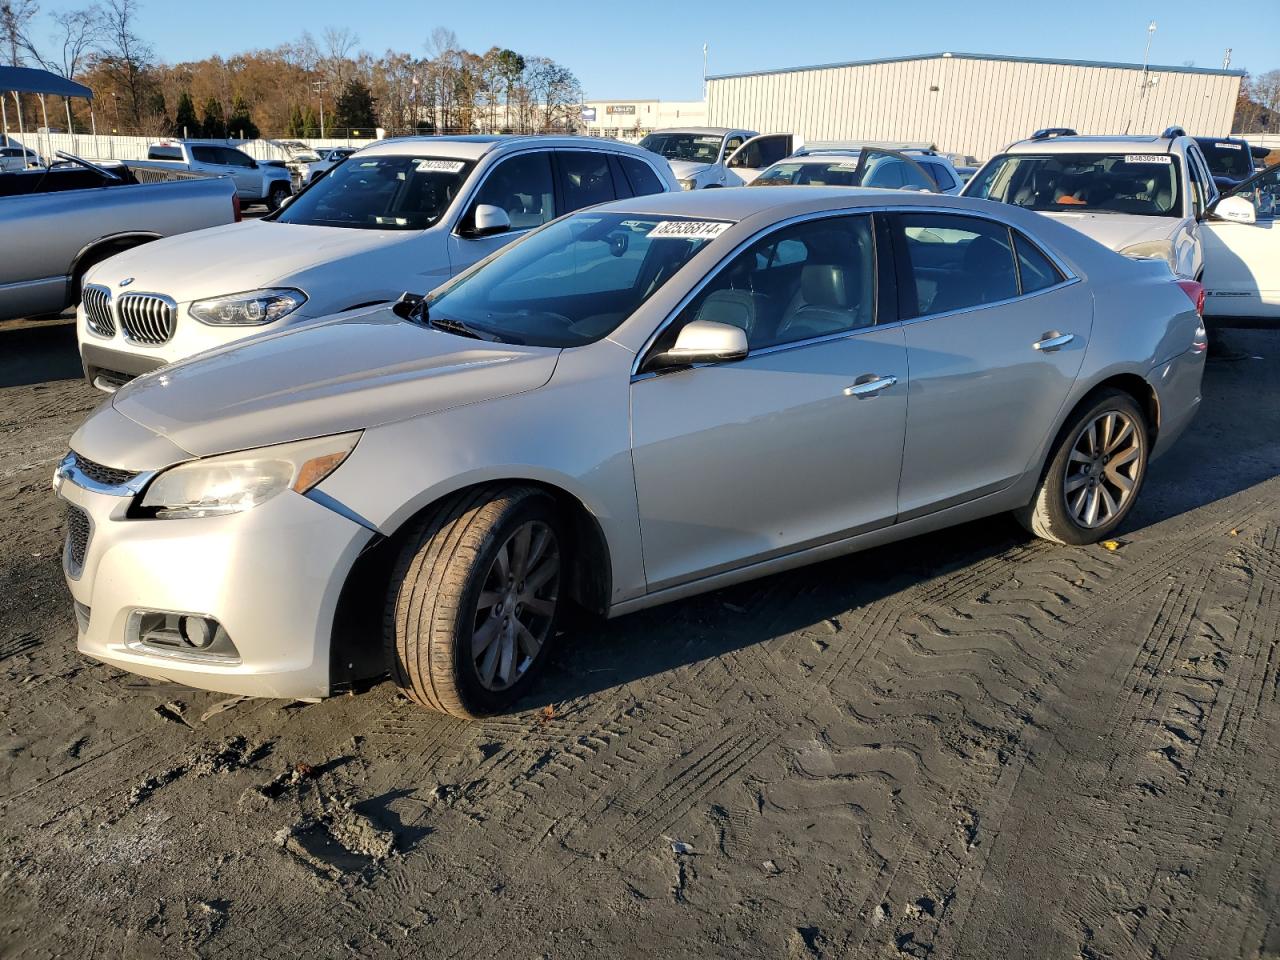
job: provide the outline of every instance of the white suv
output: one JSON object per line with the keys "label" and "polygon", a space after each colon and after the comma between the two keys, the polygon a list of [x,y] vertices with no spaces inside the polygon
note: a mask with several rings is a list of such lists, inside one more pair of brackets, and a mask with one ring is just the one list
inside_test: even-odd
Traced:
{"label": "white suv", "polygon": [[1065,222],[1113,249],[1131,257],[1163,259],[1177,276],[1199,280],[1204,266],[1202,227],[1218,198],[1218,190],[1197,142],[1175,126],[1159,136],[1081,136],[1062,128],[1037,131],[1031,138],[1014,144],[985,164],[964,187],[963,195],[1019,205]]}
{"label": "white suv", "polygon": [[417,137],[379,142],[337,166],[268,217],[153,242],[104,261],[85,276],[86,295],[77,314],[78,338],[86,378],[108,392],[136,375],[209,349],[346,310],[394,300],[407,291],[424,293],[523,234],[569,211],[616,199],[680,190],[666,163],[634,146],[592,137]]}

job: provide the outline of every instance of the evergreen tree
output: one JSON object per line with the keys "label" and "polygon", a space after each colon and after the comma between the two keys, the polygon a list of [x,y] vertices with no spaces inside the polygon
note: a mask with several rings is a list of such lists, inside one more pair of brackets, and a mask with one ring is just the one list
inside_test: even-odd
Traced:
{"label": "evergreen tree", "polygon": [[189,92],[184,91],[180,96],[177,106],[176,114],[171,132],[174,137],[197,137],[202,135],[203,128],[197,117],[195,107]]}
{"label": "evergreen tree", "polygon": [[288,122],[287,131],[288,135],[292,138],[300,138],[305,136],[305,123],[302,112],[301,107],[295,104],[293,108]]}
{"label": "evergreen tree", "polygon": [[230,136],[248,140],[260,138],[260,131],[252,119],[250,107],[242,95],[237,95],[233,100],[228,126]]}
{"label": "evergreen tree", "polygon": [[227,127],[221,103],[215,97],[210,97],[205,104],[201,135],[206,138],[213,139],[224,139],[227,135]]}
{"label": "evergreen tree", "polygon": [[305,111],[303,119],[303,130],[302,135],[304,139],[311,138],[319,137],[319,124],[317,116],[313,108],[308,106]]}
{"label": "evergreen tree", "polygon": [[358,80],[351,80],[344,87],[336,103],[333,127],[337,129],[357,130],[363,135],[371,137],[376,126],[374,99],[370,90],[364,83]]}

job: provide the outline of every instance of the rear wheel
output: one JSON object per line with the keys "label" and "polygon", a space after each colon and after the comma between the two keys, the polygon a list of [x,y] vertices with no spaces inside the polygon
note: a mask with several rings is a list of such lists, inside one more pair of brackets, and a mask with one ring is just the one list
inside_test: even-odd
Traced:
{"label": "rear wheel", "polygon": [[484,716],[506,709],[530,687],[546,661],[561,612],[567,541],[556,502],[535,487],[494,487],[474,488],[449,497],[411,530],[394,570],[388,596],[385,629],[391,675],[410,699],[430,708],[462,717]]}
{"label": "rear wheel", "polygon": [[1150,431],[1145,414],[1129,394],[1109,389],[1073,416],[1059,436],[1057,444],[1032,502],[1016,515],[1026,528],[1037,536],[1060,543],[1082,545],[1101,540],[1117,528],[1133,506],[1146,474]]}

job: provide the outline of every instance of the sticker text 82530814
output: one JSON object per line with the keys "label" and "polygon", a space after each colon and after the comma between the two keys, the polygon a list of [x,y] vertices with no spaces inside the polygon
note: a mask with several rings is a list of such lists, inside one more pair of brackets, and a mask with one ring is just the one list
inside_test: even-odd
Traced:
{"label": "sticker text 82530814", "polygon": [[711,221],[661,221],[647,234],[651,238],[657,239],[664,238],[677,238],[701,240],[706,239],[713,239],[731,227],[731,223]]}

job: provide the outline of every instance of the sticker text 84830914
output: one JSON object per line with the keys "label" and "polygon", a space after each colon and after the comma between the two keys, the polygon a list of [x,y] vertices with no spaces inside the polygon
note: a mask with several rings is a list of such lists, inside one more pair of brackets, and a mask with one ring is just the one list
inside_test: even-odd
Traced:
{"label": "sticker text 84830914", "polygon": [[1170,164],[1171,160],[1170,156],[1166,154],[1138,154],[1134,155],[1125,155],[1124,160],[1126,164]]}

